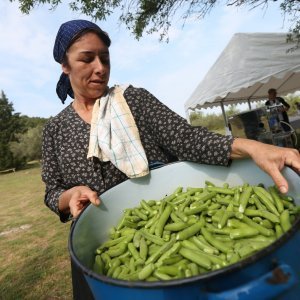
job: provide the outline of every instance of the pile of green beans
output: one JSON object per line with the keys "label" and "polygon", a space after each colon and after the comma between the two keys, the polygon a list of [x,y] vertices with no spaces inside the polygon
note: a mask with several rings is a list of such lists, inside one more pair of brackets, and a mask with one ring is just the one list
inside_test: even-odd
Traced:
{"label": "pile of green beans", "polygon": [[169,280],[199,275],[209,271],[216,270],[237,262],[268,246],[283,234],[290,229],[300,212],[300,206],[296,206],[292,198],[280,194],[276,187],[265,188],[261,185],[253,186],[246,184],[241,186],[231,187],[226,183],[222,186],[216,186],[206,180],[204,188],[185,188],[179,187],[171,194],[158,201],[152,200],[141,200],[140,205],[134,208],[126,209],[118,224],[109,231],[110,238],[96,249],[95,253],[94,272],[117,279],[134,281],[143,280],[148,281]]}

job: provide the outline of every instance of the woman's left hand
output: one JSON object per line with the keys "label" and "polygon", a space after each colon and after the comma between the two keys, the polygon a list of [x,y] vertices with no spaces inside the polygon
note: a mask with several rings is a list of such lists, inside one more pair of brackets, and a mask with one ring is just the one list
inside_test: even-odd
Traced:
{"label": "woman's left hand", "polygon": [[247,139],[238,138],[233,141],[232,148],[231,158],[234,159],[246,157],[251,157],[258,166],[268,174],[270,175],[281,193],[286,193],[288,190],[288,184],[286,180],[281,173],[284,166],[288,166],[294,169],[295,171],[300,172],[300,158],[299,151],[295,149],[279,147],[272,145],[261,143],[253,140]]}

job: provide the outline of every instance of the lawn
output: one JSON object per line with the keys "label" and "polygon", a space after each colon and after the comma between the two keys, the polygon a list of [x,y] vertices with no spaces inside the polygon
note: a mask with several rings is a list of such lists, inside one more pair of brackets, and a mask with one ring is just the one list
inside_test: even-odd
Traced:
{"label": "lawn", "polygon": [[69,252],[67,247],[70,224],[62,224],[57,216],[46,207],[43,200],[44,194],[44,186],[40,176],[41,171],[39,165],[34,165],[30,168],[12,173],[0,175],[0,192],[1,196],[0,207],[0,299],[10,300],[27,299],[45,299],[49,300],[60,299],[72,299]]}

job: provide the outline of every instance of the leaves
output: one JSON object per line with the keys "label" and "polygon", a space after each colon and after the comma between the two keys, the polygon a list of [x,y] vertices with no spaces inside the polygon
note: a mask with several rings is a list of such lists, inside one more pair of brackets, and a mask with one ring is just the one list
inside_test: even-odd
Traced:
{"label": "leaves", "polygon": [[[216,0],[166,0],[168,1],[160,0],[74,0],[69,2],[70,9],[74,11],[79,11],[95,20],[104,20],[114,12],[120,12],[119,21],[125,24],[137,39],[141,38],[144,33],[151,34],[156,32],[160,32],[160,40],[168,40],[168,32],[171,25],[180,19],[183,25],[188,18],[193,17],[196,19],[203,19],[215,6],[225,3]],[[294,50],[298,48],[300,43],[300,22],[299,18],[300,8],[300,2],[293,0],[281,0],[280,4],[280,8],[283,14],[283,18],[287,17],[291,24],[287,41],[297,43],[290,49]],[[18,1],[20,5],[20,9],[23,13],[28,14],[35,7],[41,4],[49,4],[53,10],[63,1],[60,0],[10,0],[11,2]],[[225,5],[230,6],[246,6],[254,9],[259,7],[268,8],[268,4],[277,0],[226,0]]]}

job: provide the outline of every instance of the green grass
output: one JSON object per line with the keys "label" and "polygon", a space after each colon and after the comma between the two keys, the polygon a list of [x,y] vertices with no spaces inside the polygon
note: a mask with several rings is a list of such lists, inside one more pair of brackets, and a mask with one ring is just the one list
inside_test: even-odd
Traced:
{"label": "green grass", "polygon": [[[71,275],[69,255],[67,246],[70,224],[62,224],[57,216],[46,207],[44,203],[44,185],[40,177],[40,167],[34,163],[30,168],[12,173],[0,175],[0,233],[10,231],[10,233],[4,235],[0,235],[0,299],[11,300],[24,299],[28,299],[32,300],[37,299],[72,299]],[[31,226],[26,229],[19,229],[23,225]]]}

